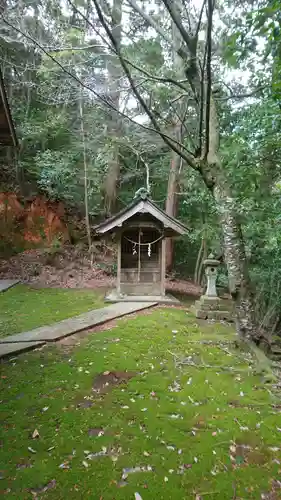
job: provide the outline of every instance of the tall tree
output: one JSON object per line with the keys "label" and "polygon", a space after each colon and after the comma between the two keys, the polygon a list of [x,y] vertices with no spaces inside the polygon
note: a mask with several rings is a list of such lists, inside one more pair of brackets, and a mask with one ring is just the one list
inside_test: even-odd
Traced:
{"label": "tall tree", "polygon": [[[105,182],[105,209],[107,214],[111,214],[115,206],[117,194],[117,188],[120,171],[119,146],[118,140],[121,134],[121,121],[118,114],[120,103],[120,90],[122,73],[118,57],[114,54],[109,54],[107,63],[108,83],[108,96],[112,105],[116,109],[111,109],[110,114],[110,120],[107,126],[107,130],[110,143],[111,152],[108,160],[108,164]],[[111,20],[110,24],[111,28],[111,33],[114,40],[116,51],[120,51],[121,47],[122,21],[122,6],[123,0],[114,0],[110,15]]]}
{"label": "tall tree", "polygon": [[[173,151],[171,153],[170,169],[167,189],[166,208],[167,214],[173,217],[177,216],[178,194],[180,187],[179,178],[182,165],[182,158],[177,152]],[[182,44],[180,33],[173,20],[171,22],[171,29],[173,45],[172,48],[172,57],[173,71],[175,78],[182,79],[184,78],[184,74],[182,61],[178,53]],[[186,105],[187,97],[179,95],[175,99],[174,107],[175,109],[173,120],[173,129],[172,134],[176,140],[180,143],[184,140],[182,123],[184,122],[184,112]],[[174,244],[174,239],[168,238],[166,244],[166,270],[171,271],[173,266]],[[181,16],[183,8],[182,0],[173,0],[174,8],[180,17]]]}

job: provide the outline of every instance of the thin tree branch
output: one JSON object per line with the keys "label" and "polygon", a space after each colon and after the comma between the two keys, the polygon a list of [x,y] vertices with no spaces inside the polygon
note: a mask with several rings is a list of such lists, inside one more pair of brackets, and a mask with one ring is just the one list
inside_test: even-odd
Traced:
{"label": "thin tree branch", "polygon": [[206,4],[206,0],[203,0],[203,1],[200,12],[198,22],[196,29],[195,36],[197,39],[198,35],[198,34],[200,30],[202,19],[203,14],[205,5]]}
{"label": "thin tree branch", "polygon": [[223,80],[219,80],[219,82],[223,85],[229,90],[230,94],[231,95],[225,96],[217,96],[215,91],[213,91],[213,97],[217,100],[228,100],[233,98],[237,99],[242,98],[252,97],[254,94],[259,92],[260,91],[270,88],[270,84],[266,85],[261,85],[257,87],[250,92],[248,92],[241,94],[234,94],[232,89],[231,86],[224,81]]}
{"label": "thin tree branch", "polygon": [[76,47],[70,47],[72,46],[67,47],[63,47],[59,48],[55,47],[43,47],[47,50],[51,52],[70,51],[78,51],[87,50],[95,48],[100,48],[98,49],[105,48],[99,44],[100,45],[91,45]]}
{"label": "thin tree branch", "polygon": [[188,50],[187,57],[186,56],[186,51],[181,50],[177,52],[183,59],[185,63],[186,67],[186,74],[191,88],[198,106],[200,105],[200,77],[198,72],[197,61],[197,37],[192,37],[188,34],[183,25],[180,17],[173,7],[171,0],[162,0],[168,11],[172,20],[177,27]]}
{"label": "thin tree branch", "polygon": [[192,31],[190,17],[188,9],[186,4],[186,0],[182,0],[182,1],[185,11],[187,18],[188,25],[190,32]]}
{"label": "thin tree branch", "polygon": [[232,94],[228,96],[218,97],[217,97],[215,92],[214,94],[214,99],[221,101],[224,101],[234,99],[241,99],[248,98],[252,97],[259,92],[266,89],[267,88],[269,88],[269,85],[266,85],[258,87],[252,91],[248,93],[242,94]]}
{"label": "thin tree branch", "polygon": [[189,54],[185,51],[183,47],[177,47],[173,40],[169,37],[167,35],[163,29],[156,23],[152,17],[147,14],[139,7],[135,1],[136,0],[127,0],[127,1],[132,8],[137,12],[138,12],[143,19],[162,37],[181,58],[185,59],[187,58]]}
{"label": "thin tree branch", "polygon": [[166,42],[174,48],[174,44],[173,41],[166,33],[151,16],[149,16],[146,12],[141,9],[135,1],[136,0],[126,0],[133,9],[135,11],[157,32]]}
{"label": "thin tree branch", "polygon": [[176,97],[170,101],[170,104],[173,104],[178,101],[184,97],[190,96],[189,95],[188,93],[184,93],[182,94],[181,94]]}
{"label": "thin tree branch", "polygon": [[203,132],[204,114],[205,94],[205,90],[204,86],[205,82],[205,69],[206,65],[207,49],[207,45],[205,42],[203,61],[203,62],[202,66],[199,59],[199,65],[201,74],[200,85],[200,98],[199,119],[199,152],[200,156],[202,156],[203,148]]}
{"label": "thin tree branch", "polygon": [[206,40],[207,48],[206,73],[207,86],[206,93],[206,145],[205,152],[206,158],[209,152],[210,136],[209,138],[210,132],[210,108],[211,98],[212,80],[211,67],[212,45],[212,31],[213,9],[213,0],[208,0],[208,14],[207,37],[207,42]]}
{"label": "thin tree branch", "polygon": [[[188,107],[188,104],[189,100],[187,100],[185,104],[185,107],[182,120],[181,127],[181,137],[183,137],[183,129],[184,127],[186,131],[186,129],[185,123],[186,119],[189,105]],[[190,136],[189,131],[187,131],[188,133],[189,138],[193,144],[195,150],[196,150],[196,146],[195,148],[193,141]]]}
{"label": "thin tree branch", "polygon": [[[185,129],[187,135],[189,135],[189,131],[190,132],[185,124],[185,120],[181,117],[176,108],[177,107],[174,107],[172,102],[170,101],[168,101],[169,108],[170,107],[173,111],[173,112],[176,116],[181,125],[181,128],[182,130]],[[184,113],[184,116],[186,116],[186,113]],[[181,132],[181,136],[183,135]]]}
{"label": "thin tree branch", "polygon": [[[182,131],[184,128],[188,137],[190,134],[190,132],[185,124],[185,120],[187,112],[186,111],[188,108],[188,103],[193,100],[190,98],[186,100],[186,109],[182,117],[174,105],[174,101],[168,101],[168,104],[177,118],[178,121],[181,125]],[[181,135],[182,137],[182,134]]]}
{"label": "thin tree branch", "polygon": [[163,2],[170,15],[171,18],[177,27],[182,37],[182,38],[190,52],[193,53],[194,49],[194,44],[196,48],[197,38],[193,37],[190,36],[184,27],[178,14],[175,10],[173,4],[174,3],[170,0],[163,0]]}
{"label": "thin tree branch", "polygon": [[150,175],[150,171],[148,163],[145,160],[142,155],[142,153],[137,150],[132,144],[129,143],[125,145],[134,152],[138,159],[142,162],[145,167],[146,171],[146,188],[148,193],[151,193]]}
{"label": "thin tree branch", "polygon": [[160,83],[169,83],[178,87],[186,92],[187,90],[185,86],[183,85],[181,81],[177,81],[172,78],[168,77],[157,77],[151,74],[126,58],[124,58],[124,62],[125,61],[131,66],[138,71],[142,73],[147,76],[147,77],[153,81],[156,81]]}

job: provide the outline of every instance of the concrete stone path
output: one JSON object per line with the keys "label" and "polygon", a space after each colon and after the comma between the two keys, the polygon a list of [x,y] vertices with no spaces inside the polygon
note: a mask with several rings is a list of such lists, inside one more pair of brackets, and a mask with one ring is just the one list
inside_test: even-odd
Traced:
{"label": "concrete stone path", "polygon": [[40,347],[46,343],[42,341],[37,341],[39,342],[28,342],[6,343],[1,343],[0,348],[0,358],[4,358],[4,357],[12,355],[16,355],[22,352]]}
{"label": "concrete stone path", "polygon": [[101,324],[107,321],[115,319],[134,312],[155,306],[158,302],[149,302],[127,303],[123,302],[114,304],[100,309],[93,310],[87,313],[60,321],[51,325],[41,327],[25,332],[0,339],[0,358],[8,355],[20,353],[24,348],[35,348],[40,346],[47,342],[53,342],[75,333]]}
{"label": "concrete stone path", "polygon": [[19,280],[0,280],[0,292],[3,292],[7,290],[18,283],[19,283]]}

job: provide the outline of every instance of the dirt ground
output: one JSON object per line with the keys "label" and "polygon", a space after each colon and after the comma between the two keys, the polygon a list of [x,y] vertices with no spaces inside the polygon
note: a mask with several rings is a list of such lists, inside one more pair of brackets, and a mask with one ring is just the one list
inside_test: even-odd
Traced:
{"label": "dirt ground", "polygon": [[[30,284],[36,287],[82,288],[101,288],[108,289],[114,287],[115,282],[115,278],[112,274],[112,265],[114,261],[113,255],[109,253],[97,256],[92,267],[87,252],[81,248],[70,246],[66,246],[55,253],[41,249],[37,249],[27,250],[7,260],[0,260],[0,279],[18,279],[23,283]],[[200,296],[201,288],[190,281],[177,279],[167,279],[166,286],[167,291],[175,292],[192,296]]]}
{"label": "dirt ground", "polygon": [[27,250],[7,260],[0,260],[0,279],[6,279],[11,278],[20,279],[22,283],[26,283],[38,287],[82,288],[88,288],[111,287],[114,283],[114,277],[106,273],[104,268],[110,265],[110,258],[103,258],[103,268],[97,260],[91,268],[89,257],[86,252],[76,247],[67,246],[63,249],[53,254],[45,249],[37,249]]}

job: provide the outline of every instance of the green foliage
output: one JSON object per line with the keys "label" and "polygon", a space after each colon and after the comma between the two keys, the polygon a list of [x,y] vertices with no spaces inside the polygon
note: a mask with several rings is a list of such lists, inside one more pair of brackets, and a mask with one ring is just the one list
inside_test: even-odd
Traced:
{"label": "green foliage", "polygon": [[131,56],[135,62],[137,66],[143,68],[160,70],[163,66],[164,62],[164,58],[162,49],[159,40],[149,40],[141,39],[133,45],[129,45],[126,50],[128,56]]}
{"label": "green foliage", "polygon": [[[73,152],[61,151],[57,151],[48,149],[38,153],[35,158],[35,165],[38,172],[38,177],[37,182],[39,187],[47,194],[50,199],[58,199],[72,203],[76,201],[77,185],[77,177],[79,177],[79,170],[78,166],[79,156]],[[67,185],[67,190],[65,189]]]}

